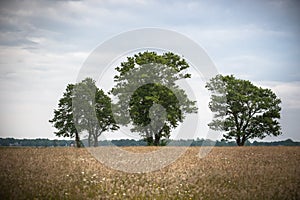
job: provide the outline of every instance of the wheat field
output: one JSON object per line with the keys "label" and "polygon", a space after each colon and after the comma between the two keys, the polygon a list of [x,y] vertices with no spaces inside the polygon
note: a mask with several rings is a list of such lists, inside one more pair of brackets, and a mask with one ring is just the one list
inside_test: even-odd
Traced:
{"label": "wheat field", "polygon": [[[3,147],[0,150],[0,199],[296,199],[300,199],[300,147],[214,147],[208,155],[202,158],[198,156],[201,147],[189,147],[181,157],[166,167],[150,173],[128,173],[112,169],[100,163],[85,148],[79,149],[69,147],[43,148]],[[155,151],[156,147],[124,147],[123,150],[136,152]]]}

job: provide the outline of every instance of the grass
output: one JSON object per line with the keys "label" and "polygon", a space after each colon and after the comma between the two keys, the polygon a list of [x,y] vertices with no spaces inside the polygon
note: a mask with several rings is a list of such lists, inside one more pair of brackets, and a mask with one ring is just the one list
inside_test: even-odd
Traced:
{"label": "grass", "polygon": [[[110,169],[93,158],[86,149],[66,148],[34,148],[10,147],[8,148],[0,148],[0,199],[300,199],[300,147],[214,147],[206,157],[202,158],[198,156],[200,147],[190,147],[180,158],[170,165],[158,171],[147,173],[127,173]],[[125,151],[141,152],[154,151],[154,147],[125,147]]]}

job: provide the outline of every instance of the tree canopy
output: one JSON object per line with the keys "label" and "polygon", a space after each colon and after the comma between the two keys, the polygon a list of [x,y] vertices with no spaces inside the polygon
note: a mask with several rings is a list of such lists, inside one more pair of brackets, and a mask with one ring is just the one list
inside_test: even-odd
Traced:
{"label": "tree canopy", "polygon": [[74,94],[73,102],[74,104],[73,109],[75,118],[80,119],[76,125],[76,128],[81,131],[88,131],[88,138],[89,146],[91,146],[92,141],[94,146],[98,146],[98,139],[101,134],[105,131],[112,130],[117,130],[118,127],[113,117],[111,107],[111,99],[100,89],[95,85],[95,81],[90,78],[85,78],[81,83],[76,84]]}
{"label": "tree canopy", "polygon": [[81,148],[81,145],[79,135],[74,123],[73,113],[72,106],[72,100],[73,96],[74,84],[68,84],[66,88],[66,90],[63,94],[63,96],[59,101],[58,105],[58,109],[54,109],[54,115],[53,119],[49,120],[50,123],[53,123],[53,125],[58,131],[54,132],[55,135],[61,137],[68,137],[72,138],[75,137],[76,146]]}
{"label": "tree canopy", "polygon": [[209,107],[214,114],[214,119],[209,125],[210,128],[214,130],[224,131],[223,136],[225,140],[235,139],[238,146],[243,146],[248,139],[259,138],[261,139],[269,135],[277,136],[281,134],[281,129],[279,121],[281,108],[280,106],[281,100],[269,89],[265,89],[253,85],[250,81],[238,79],[231,75],[229,76],[218,75],[213,78],[206,84],[206,88],[212,92]]}
{"label": "tree canopy", "polygon": [[119,73],[115,78],[116,85],[110,92],[117,97],[118,101],[115,107],[114,113],[117,120],[120,124],[125,125],[131,124],[134,127],[130,131],[137,132],[147,141],[148,145],[165,145],[165,139],[170,138],[170,132],[172,128],[176,128],[180,122],[183,122],[186,113],[195,113],[197,110],[194,101],[189,100],[184,90],[177,85],[176,81],[190,77],[192,76],[184,71],[189,67],[187,62],[179,56],[170,52],[159,55],[154,52],[143,52],[127,58],[127,61],[121,63],[116,69]]}
{"label": "tree canopy", "polygon": [[95,81],[90,78],[85,78],[82,82],[75,84],[69,84],[66,89],[66,91],[63,95],[63,97],[59,100],[58,109],[54,110],[54,118],[48,121],[54,124],[54,126],[58,131],[54,133],[58,136],[69,137],[75,137],[77,147],[80,147],[79,133],[86,131],[88,134],[88,143],[90,147],[92,142],[94,146],[98,146],[98,138],[102,132],[109,130],[115,130],[119,128],[116,124],[112,115],[111,106],[111,99],[101,90],[95,85]]}

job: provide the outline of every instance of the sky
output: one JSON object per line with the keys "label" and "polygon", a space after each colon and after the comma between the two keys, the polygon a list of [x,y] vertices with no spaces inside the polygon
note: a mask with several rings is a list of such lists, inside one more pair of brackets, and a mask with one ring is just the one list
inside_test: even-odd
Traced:
{"label": "sky", "polygon": [[[213,1],[194,1],[190,0],[182,1],[145,0],[69,1],[60,0],[54,1],[11,1],[1,1],[0,8],[0,137],[31,138],[56,138],[52,132],[56,131],[48,121],[53,117],[53,109],[57,108],[58,101],[61,97],[68,83],[74,83],[83,64],[90,54],[100,44],[116,35],[128,31],[148,27],[160,28],[175,31],[186,36],[194,41],[204,49],[214,63],[219,73],[224,74],[232,74],[239,78],[252,81],[255,85],[272,89],[282,101],[281,122],[283,135],[276,137],[266,137],[266,141],[282,140],[290,138],[300,142],[300,65],[300,2],[296,0],[232,1],[219,0]],[[209,117],[205,116],[209,111],[201,105],[203,110],[198,137],[217,138],[206,134]],[[209,99],[204,90],[204,84],[199,84],[197,96],[207,104]],[[113,69],[106,75],[112,78]],[[118,133],[110,138],[119,137]],[[101,88],[101,83],[97,84]]]}

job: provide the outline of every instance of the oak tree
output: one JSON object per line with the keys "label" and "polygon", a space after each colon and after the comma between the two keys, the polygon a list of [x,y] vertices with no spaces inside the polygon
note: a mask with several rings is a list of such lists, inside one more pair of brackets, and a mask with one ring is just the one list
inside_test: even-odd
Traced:
{"label": "oak tree", "polygon": [[225,140],[235,139],[238,146],[243,146],[248,139],[259,138],[261,139],[269,135],[277,136],[281,134],[281,129],[279,121],[281,108],[280,105],[281,101],[271,89],[266,89],[253,85],[250,81],[238,79],[232,75],[228,76],[218,75],[213,78],[205,85],[211,93],[211,100],[209,104],[209,107],[214,114],[214,118],[209,125],[211,129],[225,132],[223,136]]}
{"label": "oak tree", "polygon": [[58,104],[58,108],[54,110],[54,117],[48,122],[53,123],[53,125],[58,131],[54,132],[56,136],[61,137],[68,137],[72,138],[75,137],[76,148],[77,147],[81,147],[81,144],[78,131],[77,130],[74,123],[73,113],[72,102],[74,86],[74,84],[68,84],[62,98],[60,99]]}
{"label": "oak tree", "polygon": [[101,134],[105,131],[110,130],[114,130],[118,129],[118,128],[112,115],[111,106],[111,99],[101,90],[95,85],[95,81],[91,78],[87,78],[79,83],[75,84],[69,84],[66,89],[66,92],[64,92],[63,97],[59,100],[58,109],[54,109],[54,115],[53,119],[49,120],[58,131],[54,133],[58,136],[69,137],[75,137],[76,145],[78,147],[82,146],[79,138],[79,134],[85,131],[88,133],[88,144],[90,147],[92,142],[94,146],[98,146],[98,139]]}
{"label": "oak tree", "polygon": [[119,128],[114,119],[112,113],[111,105],[111,101],[110,97],[105,94],[103,90],[98,88],[95,84],[94,80],[90,78],[86,78],[81,82],[75,85],[74,95],[73,100],[73,107],[74,117],[80,119],[76,125],[77,129],[88,132],[88,146],[91,146],[92,142],[94,147],[98,146],[98,139],[101,134],[106,131],[111,130],[116,130]]}
{"label": "oak tree", "polygon": [[177,127],[184,120],[186,113],[195,113],[197,110],[194,101],[190,100],[184,90],[177,85],[176,81],[191,77],[186,71],[189,66],[187,62],[179,56],[170,52],[160,55],[155,52],[143,52],[127,58],[127,61],[121,63],[121,66],[115,67],[119,74],[114,77],[116,85],[110,92],[117,97],[118,101],[115,105],[116,107],[114,113],[120,124],[125,125],[131,124],[134,127],[130,130],[138,133],[144,138],[148,145],[165,145],[166,140],[170,137],[171,130]]}

